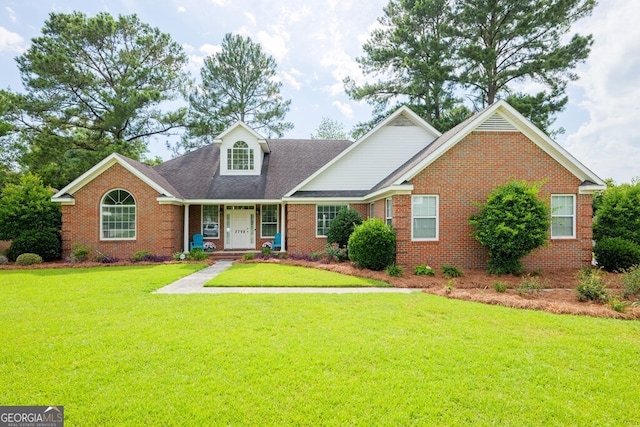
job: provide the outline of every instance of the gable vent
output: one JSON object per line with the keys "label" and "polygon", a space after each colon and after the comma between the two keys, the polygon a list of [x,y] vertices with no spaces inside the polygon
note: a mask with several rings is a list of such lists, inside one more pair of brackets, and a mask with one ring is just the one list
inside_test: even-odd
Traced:
{"label": "gable vent", "polygon": [[477,127],[477,130],[486,131],[518,131],[507,119],[500,115],[496,113],[490,117],[483,123]]}
{"label": "gable vent", "polygon": [[416,126],[416,124],[411,120],[403,115],[400,115],[389,123],[388,122],[387,126]]}

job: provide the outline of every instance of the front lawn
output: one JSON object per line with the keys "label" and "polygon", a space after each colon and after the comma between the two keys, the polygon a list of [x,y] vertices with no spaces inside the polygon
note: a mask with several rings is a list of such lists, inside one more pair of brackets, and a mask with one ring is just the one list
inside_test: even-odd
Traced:
{"label": "front lawn", "polygon": [[318,269],[280,264],[264,263],[245,263],[241,264],[235,264],[205,284],[208,287],[373,287],[390,287],[390,284],[382,281],[347,275]]}
{"label": "front lawn", "polygon": [[176,264],[159,266],[45,270],[6,270],[0,272],[0,321],[3,329],[0,350],[0,401],[4,405],[65,405],[65,426],[130,425],[495,425],[505,426],[636,425],[640,416],[637,375],[640,370],[640,322],[558,315],[451,300],[426,294],[204,294],[182,295],[154,294],[150,292],[199,267]]}

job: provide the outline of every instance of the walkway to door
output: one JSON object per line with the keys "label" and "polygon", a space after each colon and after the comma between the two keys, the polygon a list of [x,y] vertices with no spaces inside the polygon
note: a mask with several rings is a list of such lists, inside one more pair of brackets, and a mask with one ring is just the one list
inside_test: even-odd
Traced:
{"label": "walkway to door", "polygon": [[233,260],[218,260],[216,263],[157,290],[153,293],[170,294],[188,294],[199,293],[222,294],[234,293],[253,294],[260,294],[271,293],[275,294],[292,293],[325,293],[330,294],[365,293],[403,293],[420,292],[418,289],[370,287],[329,288],[307,287],[204,287],[204,284],[232,265]]}

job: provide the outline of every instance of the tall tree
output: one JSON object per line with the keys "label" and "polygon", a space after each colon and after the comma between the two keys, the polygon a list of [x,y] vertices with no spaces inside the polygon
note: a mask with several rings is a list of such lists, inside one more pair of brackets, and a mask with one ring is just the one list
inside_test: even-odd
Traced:
{"label": "tall tree", "polygon": [[316,128],[316,133],[311,135],[312,139],[339,140],[348,138],[343,128],[343,124],[337,121],[327,117],[322,117],[321,121],[317,129]]}
{"label": "tall tree", "polygon": [[571,70],[588,56],[593,41],[592,36],[575,34],[567,41],[566,36],[574,22],[592,13],[597,0],[454,0],[456,40],[458,48],[458,60],[462,71],[460,77],[461,83],[471,88],[481,106],[491,105],[501,94],[506,93],[510,84],[529,79],[541,83],[551,91],[545,97],[559,98],[560,107],[564,105],[563,96],[567,82],[578,78]]}
{"label": "tall tree", "polygon": [[444,120],[447,111],[456,105],[458,101],[454,96],[453,89],[455,80],[453,74],[455,65],[452,60],[448,23],[452,18],[449,0],[391,0],[384,9],[384,15],[377,20],[382,27],[373,31],[370,38],[363,46],[365,56],[356,59],[365,75],[376,77],[377,81],[358,86],[352,78],[344,79],[346,92],[355,100],[363,99],[374,106],[374,114],[383,116],[391,101],[407,103],[427,121],[440,130],[449,126],[449,120]]}
{"label": "tall tree", "polygon": [[188,127],[187,131],[180,142],[173,148],[174,152],[189,151],[211,142],[216,135],[237,121],[241,121],[267,136],[282,136],[284,132],[293,128],[293,124],[284,121],[286,114],[289,110],[291,101],[283,99],[280,93],[282,83],[275,80],[277,64],[274,58],[263,51],[260,44],[253,42],[250,38],[228,33],[224,37],[220,52],[206,58],[201,71],[201,83],[193,87],[188,95],[190,105]]}
{"label": "tall tree", "polygon": [[22,141],[28,147],[21,161],[28,169],[41,175],[46,183],[59,187],[67,183],[103,157],[116,151],[138,160],[146,152],[149,136],[170,133],[183,124],[185,110],[162,112],[159,104],[176,98],[188,80],[188,75],[183,71],[188,59],[181,46],[159,30],[141,22],[135,15],[114,17],[104,12],[89,18],[81,13],[75,12],[70,14],[51,13],[42,30],[42,36],[33,39],[31,46],[17,61],[26,93],[13,98],[13,123],[22,131]]}

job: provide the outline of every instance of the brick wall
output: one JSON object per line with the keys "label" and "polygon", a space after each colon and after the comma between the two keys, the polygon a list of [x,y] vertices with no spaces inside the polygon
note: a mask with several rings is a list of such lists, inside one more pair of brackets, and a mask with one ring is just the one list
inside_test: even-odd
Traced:
{"label": "brick wall", "polygon": [[[115,164],[84,186],[74,194],[75,204],[62,206],[62,239],[63,257],[69,257],[74,242],[109,255],[122,259],[130,258],[137,251],[148,250],[157,255],[169,255],[182,249],[183,206],[161,205],[157,202],[158,193],[119,164]],[[110,241],[100,240],[100,203],[104,195],[114,189],[124,189],[132,194],[136,202],[136,240],[114,240]]]}
{"label": "brick wall", "polygon": [[580,181],[522,134],[513,132],[473,132],[413,179],[414,188],[413,195],[439,195],[439,241],[411,242],[411,196],[407,195],[393,197],[393,224],[398,234],[397,263],[410,267],[424,263],[437,268],[446,262],[463,268],[486,268],[487,256],[486,250],[471,235],[472,229],[468,224],[468,218],[478,210],[472,202],[484,203],[489,192],[512,179],[524,180],[532,182],[545,181],[540,190],[540,198],[550,205],[550,194],[576,194],[577,212],[576,239],[552,239],[546,247],[537,250],[523,260],[526,268],[576,268],[589,265],[591,258],[591,195],[577,195]]}

